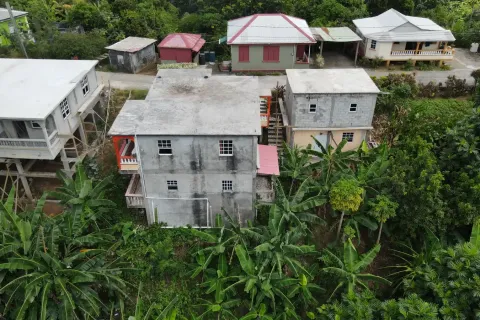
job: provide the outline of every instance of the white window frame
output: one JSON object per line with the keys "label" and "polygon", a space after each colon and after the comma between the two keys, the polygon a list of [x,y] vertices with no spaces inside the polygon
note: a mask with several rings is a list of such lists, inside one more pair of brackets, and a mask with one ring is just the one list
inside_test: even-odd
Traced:
{"label": "white window frame", "polygon": [[375,40],[371,40],[370,49],[375,50],[376,50],[377,41]]}
{"label": "white window frame", "polygon": [[[162,156],[171,156],[173,152],[171,140],[163,139],[159,140],[157,140],[158,154]],[[166,152],[168,153],[161,153],[161,150],[168,151]],[[170,151],[169,153],[168,150]]]}
{"label": "white window frame", "polygon": [[32,129],[40,129],[42,128],[40,123],[37,121],[30,121],[30,125]]}
{"label": "white window frame", "polygon": [[64,100],[62,100],[60,104],[59,104],[62,115],[62,116],[64,120],[68,118],[71,113],[70,107],[68,101],[66,97]]}
{"label": "white window frame", "polygon": [[222,180],[222,192],[233,192],[233,181],[231,180]]}
{"label": "white window frame", "polygon": [[87,75],[85,76],[84,76],[80,83],[81,83],[82,92],[85,97],[89,92],[89,84]]}
{"label": "white window frame", "polygon": [[348,143],[353,142],[354,134],[354,132],[343,132],[342,135],[342,140],[346,140],[347,142]]}
{"label": "white window frame", "polygon": [[233,140],[219,140],[219,155],[222,156],[233,156]]}
{"label": "white window frame", "polygon": [[178,181],[176,180],[167,180],[167,191],[178,191]]}
{"label": "white window frame", "polygon": [[358,108],[358,104],[356,103],[352,103],[351,105],[350,103],[349,112],[357,112]]}
{"label": "white window frame", "polygon": [[317,104],[309,104],[309,113],[316,113],[317,109]]}

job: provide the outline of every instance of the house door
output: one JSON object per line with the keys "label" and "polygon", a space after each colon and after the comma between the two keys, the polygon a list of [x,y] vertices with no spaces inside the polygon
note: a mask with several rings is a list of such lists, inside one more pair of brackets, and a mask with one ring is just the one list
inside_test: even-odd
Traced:
{"label": "house door", "polygon": [[[322,145],[326,150],[328,143],[328,136],[323,134],[319,134],[315,136],[315,139],[322,144]],[[312,144],[313,150],[321,152],[323,150],[316,144],[315,140],[312,139]]]}
{"label": "house door", "polygon": [[415,50],[417,45],[417,43],[415,42],[407,42],[405,48],[405,50]]}
{"label": "house door", "polygon": [[25,122],[23,121],[12,121],[18,138],[23,139],[28,139],[29,137]]}

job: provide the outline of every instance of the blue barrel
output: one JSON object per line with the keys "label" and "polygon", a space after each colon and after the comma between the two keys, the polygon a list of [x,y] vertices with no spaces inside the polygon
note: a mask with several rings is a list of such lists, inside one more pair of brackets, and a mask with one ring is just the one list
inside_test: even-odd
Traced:
{"label": "blue barrel", "polygon": [[208,64],[208,62],[212,62],[211,57],[211,53],[210,51],[206,51],[205,54],[205,60]]}
{"label": "blue barrel", "polygon": [[210,51],[210,58],[211,58],[210,62],[215,62],[216,60],[216,56],[215,51]]}

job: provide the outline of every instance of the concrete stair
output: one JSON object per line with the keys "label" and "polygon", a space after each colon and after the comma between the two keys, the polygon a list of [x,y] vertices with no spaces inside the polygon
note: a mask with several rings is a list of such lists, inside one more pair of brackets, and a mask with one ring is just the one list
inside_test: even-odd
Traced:
{"label": "concrete stair", "polygon": [[268,130],[268,145],[278,146],[277,147],[277,148],[279,155],[282,153],[283,149],[283,126],[282,119],[281,115],[275,116],[277,115],[274,115],[270,117],[270,118]]}

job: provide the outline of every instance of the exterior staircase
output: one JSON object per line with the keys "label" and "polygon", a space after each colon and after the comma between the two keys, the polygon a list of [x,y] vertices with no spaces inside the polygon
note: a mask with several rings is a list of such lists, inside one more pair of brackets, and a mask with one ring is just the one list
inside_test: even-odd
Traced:
{"label": "exterior staircase", "polygon": [[268,145],[277,146],[278,153],[279,155],[283,152],[284,132],[284,127],[282,119],[281,113],[272,113],[270,117],[270,119],[268,129]]}

